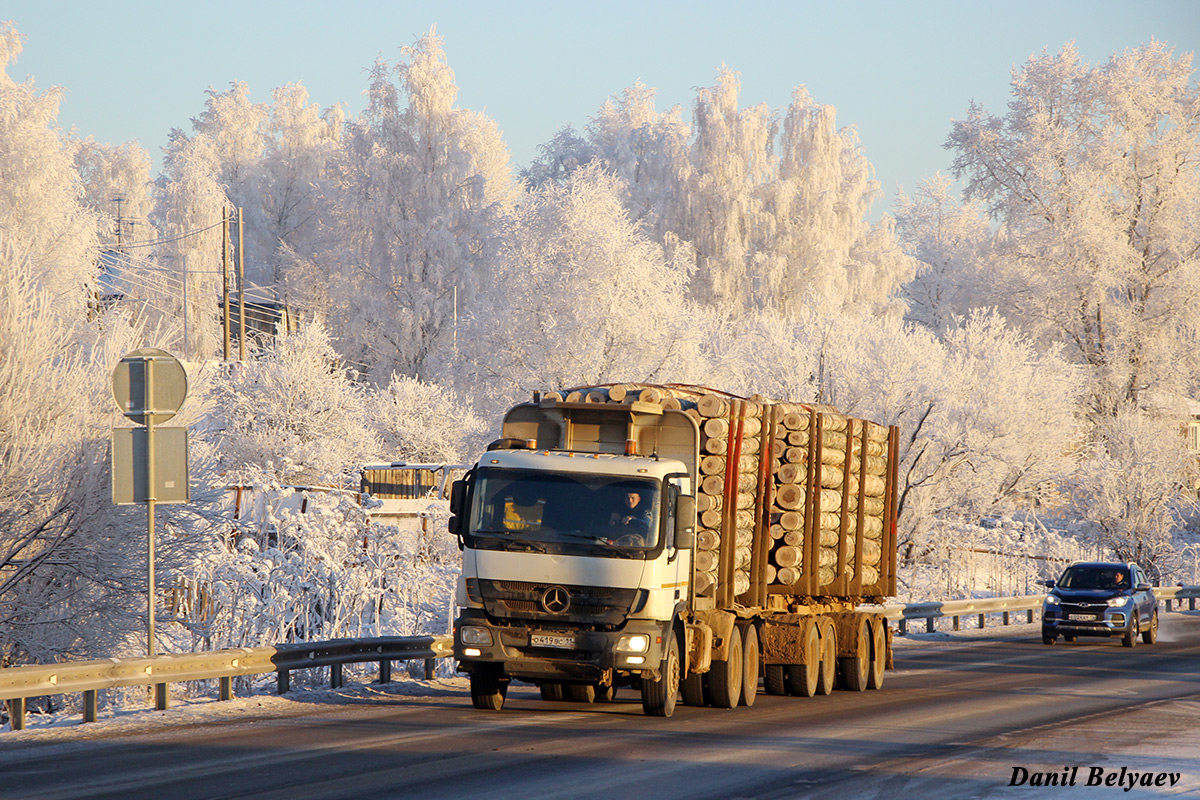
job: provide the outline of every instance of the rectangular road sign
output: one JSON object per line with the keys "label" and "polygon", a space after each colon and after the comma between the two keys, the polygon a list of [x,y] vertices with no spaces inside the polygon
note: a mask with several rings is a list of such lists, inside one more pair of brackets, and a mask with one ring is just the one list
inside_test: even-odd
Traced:
{"label": "rectangular road sign", "polygon": [[[132,428],[114,428],[112,432],[112,456],[113,502],[118,505],[144,504],[150,496],[147,484],[148,451],[147,442],[148,430],[144,427]],[[184,427],[154,427],[154,467],[155,477],[154,498],[157,503],[179,504],[190,502],[188,462],[188,429]]]}

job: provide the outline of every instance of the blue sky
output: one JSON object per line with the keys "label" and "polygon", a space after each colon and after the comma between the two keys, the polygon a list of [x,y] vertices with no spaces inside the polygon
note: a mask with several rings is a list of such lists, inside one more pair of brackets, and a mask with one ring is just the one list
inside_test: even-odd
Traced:
{"label": "blue sky", "polygon": [[157,161],[171,127],[190,129],[190,119],[202,111],[207,87],[225,90],[231,81],[246,80],[255,100],[266,101],[272,88],[299,80],[322,107],[342,102],[352,115],[362,110],[367,67],[379,56],[396,61],[400,48],[436,24],[460,88],[459,105],[484,112],[498,122],[517,166],[530,162],[540,145],[568,122],[581,130],[607,97],[640,80],[657,89],[660,109],[681,104],[688,120],[696,87],[711,85],[722,63],[742,73],[742,106],[763,102],[783,109],[795,85],[806,84],[816,101],[838,107],[838,125],[854,125],[886,193],[876,212],[888,210],[899,185],[912,192],[921,178],[949,168],[950,154],[941,147],[953,119],[963,117],[972,98],[998,114],[1006,107],[1011,70],[1036,53],[1074,41],[1087,61],[1094,63],[1157,37],[1183,54],[1200,46],[1200,0],[1006,0],[1002,2],[780,2],[609,0],[603,2],[470,0],[362,2],[208,0],[202,3],[8,0],[0,11],[25,36],[24,51],[9,76],[66,88],[59,124],[106,142],[139,141]]}

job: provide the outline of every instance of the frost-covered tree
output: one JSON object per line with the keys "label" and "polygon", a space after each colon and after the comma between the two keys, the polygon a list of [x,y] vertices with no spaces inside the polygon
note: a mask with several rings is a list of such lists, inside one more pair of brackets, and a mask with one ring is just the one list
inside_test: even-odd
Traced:
{"label": "frost-covered tree", "polygon": [[221,468],[234,480],[260,481],[264,477],[292,484],[329,481],[370,459],[378,458],[378,443],[367,417],[365,390],[348,379],[321,323],[314,322],[297,333],[280,337],[273,351],[239,366],[228,381],[215,382],[213,402],[220,414],[212,421],[220,431]]}
{"label": "frost-covered tree", "polygon": [[[85,206],[104,216],[109,230],[105,231],[105,244],[111,248],[118,243],[129,244],[155,239],[155,234],[148,222],[152,207],[151,159],[147,151],[135,142],[113,145],[102,143],[89,136],[77,143],[74,159],[83,184],[82,200]],[[118,231],[118,214],[121,223]]]}
{"label": "frost-covered tree", "polygon": [[[433,30],[402,51],[405,59],[394,67],[380,60],[372,70],[365,113],[348,126],[339,181],[336,223],[343,234],[325,257],[328,273],[329,320],[345,356],[364,365],[382,382],[393,372],[417,375],[433,353],[450,346],[448,335],[456,314],[464,314],[487,281],[494,228],[516,195],[507,152],[495,123],[483,114],[455,107],[457,88],[440,39]],[[399,103],[403,91],[407,105]]]}
{"label": "frost-covered tree", "polygon": [[387,387],[372,394],[368,406],[369,417],[379,436],[381,449],[385,460],[419,463],[461,463],[471,459],[481,446],[491,427],[474,412],[473,399],[438,385],[407,376],[394,375]]}
{"label": "frost-covered tree", "polygon": [[966,197],[985,203],[992,220],[1004,229],[992,263],[1007,291],[1005,311],[1045,342],[1065,343],[1072,358],[1091,368],[1090,411],[1097,419],[1112,417],[1126,404],[1144,405],[1147,391],[1195,391],[1199,375],[1194,356],[1200,323],[1200,153],[1200,88],[1194,80],[1190,54],[1178,57],[1165,44],[1155,41],[1093,67],[1082,62],[1073,44],[1056,54],[1035,56],[1013,74],[1009,113],[999,118],[972,104],[966,118],[956,122],[945,145],[955,153],[954,174],[966,179]]}
{"label": "frost-covered tree", "polygon": [[538,390],[612,381],[647,381],[672,378],[677,362],[687,361],[690,328],[684,298],[688,272],[684,265],[666,260],[661,247],[644,236],[630,220],[621,202],[621,182],[596,164],[574,171],[564,185],[545,183],[518,208],[505,235],[494,281],[461,329],[457,344],[466,365],[462,386],[485,387],[498,405]]}
{"label": "frost-covered tree", "polygon": [[1117,410],[1114,416],[1101,422],[1086,453],[1072,492],[1073,511],[1094,530],[1096,542],[1122,560],[1138,561],[1154,573],[1157,565],[1173,553],[1171,533],[1181,526],[1182,517],[1194,507],[1192,490],[1197,477],[1197,467],[1194,455],[1188,451],[1176,424],[1131,405]]}
{"label": "frost-covered tree", "polygon": [[836,108],[815,103],[804,87],[797,87],[784,118],[779,139],[780,159],[775,177],[764,189],[764,208],[753,260],[755,305],[791,312],[800,308],[811,295],[828,304],[860,306],[878,314],[902,315],[904,305],[895,299],[900,287],[914,275],[917,263],[900,249],[890,216],[873,223],[867,219],[871,206],[882,195],[873,168],[863,153],[854,127],[836,129]]}
{"label": "frost-covered tree", "polygon": [[980,313],[956,323],[942,341],[925,328],[875,316],[864,310],[830,309],[815,301],[794,316],[767,313],[735,331],[724,326],[703,342],[711,364],[709,379],[732,390],[803,402],[829,404],[848,414],[900,427],[900,536],[905,556],[918,555],[928,546],[940,520],[976,520],[989,513],[1042,512],[1074,468],[1070,454],[1080,432],[1073,416],[1080,381],[1076,371],[1059,356],[1037,354],[1028,339],[993,314]]}
{"label": "frost-covered tree", "polygon": [[344,114],[339,105],[322,111],[316,104],[309,103],[307,90],[299,84],[290,84],[274,91],[269,124],[270,134],[259,170],[259,177],[253,209],[258,220],[254,230],[261,239],[253,249],[262,260],[258,274],[260,283],[273,286],[278,293],[288,266],[323,249],[322,215],[329,215],[324,185],[340,143]]}
{"label": "frost-covered tree", "polygon": [[751,305],[754,286],[751,272],[755,242],[762,225],[762,198],[757,189],[773,175],[774,157],[771,148],[778,122],[765,103],[749,109],[739,109],[740,78],[735,71],[723,67],[714,86],[698,89],[694,110],[695,137],[690,151],[690,168],[676,208],[668,212],[668,225],[674,225],[679,236],[690,243],[694,252],[696,272],[689,290],[693,299],[720,308],[743,308]]}
{"label": "frost-covered tree", "polygon": [[96,214],[79,203],[81,187],[71,151],[56,123],[62,90],[55,88],[39,91],[32,82],[16,83],[8,74],[9,63],[15,62],[22,49],[22,38],[11,22],[0,22],[0,250],[7,250],[7,258],[27,263],[35,283],[70,315],[83,316],[86,297],[81,288],[94,279],[97,238]]}
{"label": "frost-covered tree", "polygon": [[903,289],[903,297],[909,307],[908,319],[919,323],[936,332],[940,332],[953,323],[954,317],[966,317],[973,309],[1000,306],[1009,293],[998,283],[1000,276],[990,269],[991,250],[996,245],[982,206],[976,202],[963,203],[952,196],[950,178],[939,174],[921,182],[915,195],[911,197],[902,192],[897,199],[897,234],[906,251],[921,263],[918,273]]}

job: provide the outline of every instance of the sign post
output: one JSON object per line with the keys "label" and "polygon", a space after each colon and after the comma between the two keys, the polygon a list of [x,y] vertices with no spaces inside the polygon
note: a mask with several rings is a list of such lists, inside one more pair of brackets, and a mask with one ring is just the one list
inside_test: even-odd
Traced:
{"label": "sign post", "polygon": [[[188,503],[187,445],[186,428],[155,428],[173,417],[186,398],[188,381],[183,366],[173,355],[155,348],[144,348],[125,355],[112,372],[113,396],[121,413],[144,429],[113,428],[113,499],[115,504],[143,503],[147,506],[148,526],[147,652],[149,657],[156,657],[155,616],[155,507],[157,502]],[[159,697],[159,708],[165,707],[165,697]]]}

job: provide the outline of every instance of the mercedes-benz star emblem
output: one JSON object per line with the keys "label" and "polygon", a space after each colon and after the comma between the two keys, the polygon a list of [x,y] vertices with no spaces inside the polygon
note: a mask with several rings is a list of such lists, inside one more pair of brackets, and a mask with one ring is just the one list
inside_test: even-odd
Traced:
{"label": "mercedes-benz star emblem", "polygon": [[541,605],[548,613],[559,614],[564,613],[569,609],[571,602],[570,596],[567,590],[560,586],[554,586],[547,589],[541,596]]}

